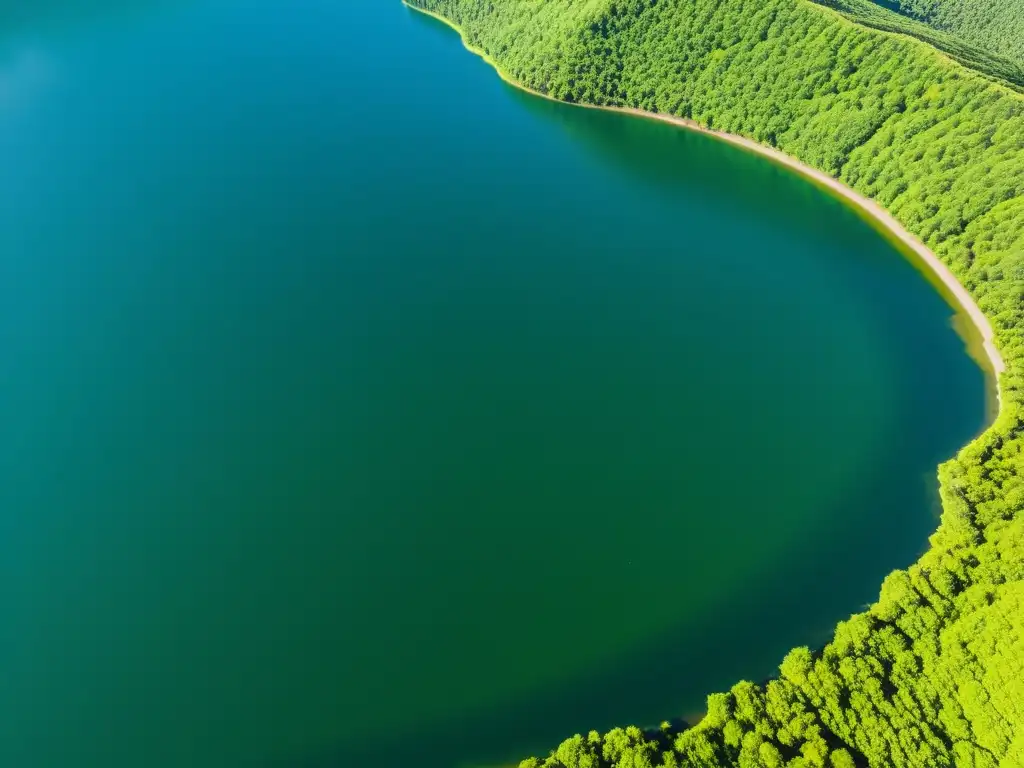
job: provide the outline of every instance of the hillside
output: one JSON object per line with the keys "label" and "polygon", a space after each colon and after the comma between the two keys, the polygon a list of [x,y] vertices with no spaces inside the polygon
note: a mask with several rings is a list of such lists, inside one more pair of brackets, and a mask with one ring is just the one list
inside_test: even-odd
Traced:
{"label": "hillside", "polygon": [[898,5],[900,13],[912,18],[921,20],[933,28],[951,33],[962,40],[1019,62],[1024,62],[1024,3],[1020,0],[899,0]]}
{"label": "hillside", "polygon": [[[1024,766],[1024,486],[1022,375],[1024,363],[1024,97],[917,39],[883,32],[803,0],[588,0],[410,0],[453,21],[512,78],[531,88],[567,101],[632,107],[677,115],[778,148],[878,201],[948,264],[991,319],[1007,369],[1002,378],[1003,409],[993,427],[939,470],[944,511],[930,550],[914,566],[886,578],[876,604],[837,627],[833,641],[822,650],[796,649],[782,660],[778,677],[763,684],[738,683],[731,691],[709,697],[707,717],[696,727],[679,733],[669,724],[654,735],[633,727],[569,738],[547,758],[526,760],[523,767],[570,768],[712,766],[815,768],[890,767],[1010,768]],[[1013,33],[1002,52],[1015,56]]]}
{"label": "hillside", "polygon": [[[822,5],[834,9],[855,22],[878,30],[911,36],[931,45],[965,66],[1004,82],[1019,90],[1024,89],[1024,57],[1017,42],[1024,41],[1024,4],[1019,17],[1009,16],[990,37],[980,29],[943,23],[935,14],[916,13],[908,6],[895,10],[869,0],[812,0]],[[1022,0],[992,0],[993,10],[1004,8],[999,2],[1004,2],[1009,6]],[[955,2],[951,6],[966,7],[963,3]]]}

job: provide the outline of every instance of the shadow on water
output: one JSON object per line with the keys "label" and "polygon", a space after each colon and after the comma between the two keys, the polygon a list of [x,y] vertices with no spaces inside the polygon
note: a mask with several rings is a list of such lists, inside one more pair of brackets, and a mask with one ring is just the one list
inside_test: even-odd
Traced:
{"label": "shadow on water", "polygon": [[[675,194],[696,192],[703,199],[741,209],[755,221],[789,233],[796,226],[810,242],[826,247],[835,245],[833,223],[826,218],[808,218],[803,213],[807,200],[819,205],[829,199],[837,209],[849,210],[847,205],[792,171],[753,153],[709,136],[656,121],[562,103],[539,97],[502,81],[493,73],[494,81],[517,106],[545,123],[557,125],[574,143],[600,158],[602,163],[662,193]],[[461,45],[458,33],[445,23],[428,15],[407,9],[412,21]],[[776,186],[781,179],[788,189],[785,196],[766,196],[759,183],[736,183],[748,176]],[[464,52],[470,62],[492,72],[490,65],[480,61],[476,55]]]}
{"label": "shadow on water", "polygon": [[[723,205],[738,206],[755,221],[780,231],[800,230],[807,241],[827,252],[836,246],[834,223],[832,217],[806,217],[806,203],[829,201],[838,215],[856,216],[865,224],[860,234],[869,240],[881,237],[926,280],[953,310],[952,327],[964,342],[967,353],[985,373],[986,425],[993,422],[998,412],[997,378],[984,348],[983,335],[960,302],[919,255],[865,211],[836,196],[835,192],[762,156],[725,143],[713,137],[652,120],[582,108],[538,98],[515,87],[506,85],[510,98],[539,119],[556,124],[576,142],[624,174],[668,194],[698,191],[701,197]],[[758,183],[735,183],[747,177],[770,179],[772,187],[785,186],[786,195],[765,195]]]}
{"label": "shadow on water", "polygon": [[[796,227],[815,245],[835,246],[834,226],[828,218],[807,218],[803,203],[829,201],[839,210],[850,210],[848,205],[793,171],[752,152],[707,135],[650,119],[568,105],[536,97],[512,86],[506,86],[511,100],[540,120],[558,125],[573,141],[625,175],[663,193],[698,192],[701,198],[742,210],[755,221],[787,232]],[[770,184],[773,190],[781,183],[785,188],[786,195],[765,196],[763,185]]]}
{"label": "shadow on water", "polygon": [[[858,479],[858,484],[820,514],[834,523],[828,536],[799,548],[800,554],[758,575],[756,586],[719,605],[696,633],[687,621],[601,668],[522,698],[456,719],[439,712],[435,722],[408,728],[396,700],[394,729],[336,745],[321,754],[263,764],[262,768],[408,768],[456,768],[451,755],[470,755],[481,765],[506,765],[531,752],[544,752],[575,730],[606,729],[622,722],[625,702],[643,702],[642,709],[629,708],[628,718],[645,725],[699,711],[707,693],[724,688],[738,679],[770,677],[787,649],[795,645],[823,643],[835,622],[874,598],[882,578],[891,568],[908,564],[924,546],[935,522],[925,514],[911,517],[906,510],[921,510],[934,496],[934,467],[973,434],[978,424],[964,409],[949,409],[947,418],[935,419],[937,387],[920,385],[944,379],[946,360],[922,355],[906,386],[897,429],[924,435],[931,451],[907,451],[895,440],[885,448],[891,454],[875,463],[885,472]],[[650,184],[670,191],[682,184],[698,187],[703,195],[747,201],[767,219],[784,218],[786,228],[799,217],[799,195],[820,196],[810,185],[795,185],[793,195],[766,200],[755,185],[735,184],[740,165],[758,161],[733,148],[718,145],[704,137],[619,116],[573,109],[510,91],[528,110],[544,120],[558,120],[580,145],[591,149],[605,161]],[[133,1],[45,0],[29,6],[0,8],[0,41],[21,32],[69,26],[118,14],[131,14],[169,5],[168,0]],[[828,222],[799,220],[811,238],[828,243]],[[609,602],[609,621],[628,621],[631,606]],[[681,142],[703,142],[700,152],[677,153]],[[679,592],[688,588],[686,563],[679,563]],[[898,323],[898,312],[893,314],[893,334],[910,333]],[[772,515],[771,494],[767,488],[763,514]],[[424,24],[443,25],[414,13]]]}

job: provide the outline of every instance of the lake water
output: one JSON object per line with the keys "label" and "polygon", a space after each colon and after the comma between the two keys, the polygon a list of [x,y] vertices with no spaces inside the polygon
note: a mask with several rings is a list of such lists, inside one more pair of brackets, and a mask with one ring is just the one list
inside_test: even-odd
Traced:
{"label": "lake water", "polygon": [[913,561],[936,524],[935,466],[983,427],[985,379],[950,326],[953,312],[920,275],[858,217],[801,179],[736,149],[670,127],[536,100],[508,88],[445,27],[390,0],[196,0],[172,3],[47,1],[0,15],[0,765],[22,768],[445,767],[499,763],[547,747],[576,730],[697,713],[706,694],[740,679],[767,677],[791,645],[822,642],[833,623],[873,599],[885,572]]}

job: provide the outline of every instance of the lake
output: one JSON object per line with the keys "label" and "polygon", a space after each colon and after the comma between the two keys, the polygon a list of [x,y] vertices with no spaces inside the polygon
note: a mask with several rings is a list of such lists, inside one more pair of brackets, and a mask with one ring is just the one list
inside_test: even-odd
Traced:
{"label": "lake", "polygon": [[955,314],[923,276],[858,216],[802,179],[739,149],[669,126],[537,100],[506,86],[445,27],[390,0],[209,0],[136,2],[51,0],[0,12],[0,675],[0,764],[19,768],[450,767],[500,764],[549,747],[575,731],[695,715],[708,692],[771,675],[790,646],[823,643],[835,622],[872,601],[886,572],[914,561],[937,524],[936,466],[984,426],[986,379],[951,326]]}

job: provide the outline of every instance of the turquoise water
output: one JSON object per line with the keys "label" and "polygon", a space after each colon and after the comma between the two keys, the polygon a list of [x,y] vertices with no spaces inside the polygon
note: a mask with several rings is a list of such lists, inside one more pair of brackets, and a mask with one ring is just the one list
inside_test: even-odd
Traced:
{"label": "turquoise water", "polygon": [[0,14],[0,600],[0,764],[28,768],[430,766],[496,763],[546,748],[572,731],[693,714],[709,691],[770,673],[789,646],[823,641],[831,625],[873,598],[885,573],[916,558],[935,525],[935,466],[982,427],[985,379],[950,326],[952,311],[887,243],[838,202],[763,160],[670,127],[538,101],[506,87],[442,25],[384,0],[199,0],[178,4],[51,2]]}

